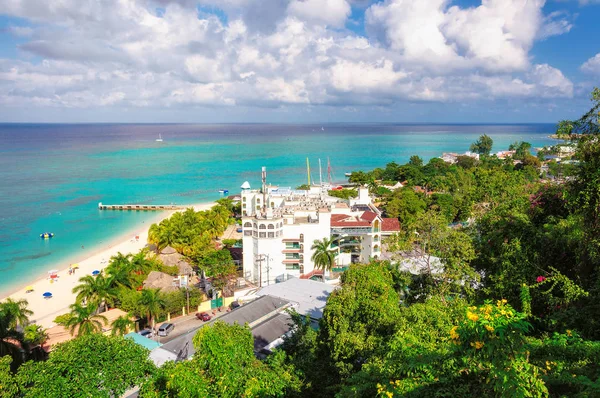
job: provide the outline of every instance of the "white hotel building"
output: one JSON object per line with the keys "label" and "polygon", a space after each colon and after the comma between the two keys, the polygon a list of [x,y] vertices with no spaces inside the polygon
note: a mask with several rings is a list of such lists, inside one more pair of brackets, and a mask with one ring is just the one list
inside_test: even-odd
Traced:
{"label": "white hotel building", "polygon": [[382,238],[399,230],[399,223],[397,219],[381,218],[381,212],[373,205],[367,188],[359,188],[359,197],[348,201],[329,196],[326,187],[318,186],[313,187],[308,191],[269,186],[264,183],[266,177],[263,173],[263,190],[252,190],[246,181],[242,186],[241,198],[243,237],[243,256],[244,278],[262,286],[286,280],[290,277],[310,278],[314,273],[314,265],[311,259],[313,252],[311,248],[315,240],[321,240],[326,237],[335,237],[337,241],[334,247],[339,251],[336,260],[336,267],[346,267],[352,262],[366,262],[381,255],[381,246]]}

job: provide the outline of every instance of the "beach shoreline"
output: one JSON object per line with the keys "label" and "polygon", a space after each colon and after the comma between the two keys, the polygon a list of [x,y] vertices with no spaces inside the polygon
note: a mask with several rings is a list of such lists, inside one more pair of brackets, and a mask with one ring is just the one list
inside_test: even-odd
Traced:
{"label": "beach shoreline", "polygon": [[[182,210],[175,210],[161,212],[151,219],[144,222],[144,226],[137,225],[122,232],[104,244],[100,242],[87,253],[74,254],[67,259],[62,259],[60,264],[49,262],[46,270],[58,270],[56,279],[51,282],[47,276],[41,276],[37,275],[27,281],[23,279],[18,288],[11,288],[6,292],[2,293],[0,301],[10,298],[14,300],[24,299],[28,301],[28,307],[33,313],[30,317],[30,321],[47,328],[55,325],[53,321],[57,316],[68,312],[69,306],[75,302],[75,295],[71,292],[82,276],[89,275],[95,270],[101,270],[108,265],[110,258],[119,252],[126,254],[130,253],[134,254],[146,246],[150,226],[161,221]],[[210,209],[216,202],[205,202],[203,203],[191,204],[185,207],[190,207],[197,211]],[[78,264],[78,269],[70,276],[68,272],[70,264]],[[45,292],[52,292],[52,298],[45,298],[41,295]],[[25,290],[27,286],[32,286],[34,290],[28,294]],[[136,241],[135,236],[140,237]]]}

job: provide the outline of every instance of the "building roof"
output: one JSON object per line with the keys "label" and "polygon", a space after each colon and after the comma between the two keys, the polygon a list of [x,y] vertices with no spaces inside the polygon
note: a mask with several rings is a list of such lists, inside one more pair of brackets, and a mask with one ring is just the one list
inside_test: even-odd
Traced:
{"label": "building roof", "polygon": [[117,308],[114,308],[102,313],[99,314],[103,316],[107,319],[107,321],[106,325],[103,325],[102,330],[104,331],[108,331],[112,330],[112,323],[118,318],[122,316],[128,316],[130,315],[126,312],[122,310]]}
{"label": "building roof", "polygon": [[254,337],[254,350],[257,352],[261,350],[278,339],[291,330],[292,321],[291,316],[287,313],[280,313],[256,326],[251,330]]}
{"label": "building roof", "polygon": [[363,220],[358,216],[339,214],[332,214],[331,219],[331,227],[367,227],[371,226],[371,221]]}
{"label": "building roof", "polygon": [[166,361],[177,361],[177,355],[171,352],[160,347],[152,349],[149,355],[149,359],[153,361],[155,365],[159,367],[163,365]]}
{"label": "building roof", "polygon": [[294,304],[298,313],[302,315],[307,315],[311,318],[316,319],[320,319],[327,300],[329,296],[335,289],[335,287],[322,282],[315,281],[308,279],[291,278],[284,282],[274,284],[261,288],[256,294],[260,296],[269,295],[269,296],[278,297]]}
{"label": "building roof", "polygon": [[361,215],[361,219],[371,222],[377,218],[377,214],[371,211],[366,211]]}
{"label": "building roof", "polygon": [[400,231],[400,223],[398,219],[396,218],[383,218],[382,221],[382,231],[387,231],[385,232],[392,231]]}
{"label": "building roof", "polygon": [[171,246],[167,246],[161,250],[161,254],[168,255],[174,254],[178,252]]}
{"label": "building roof", "polygon": [[284,299],[267,295],[263,295],[257,299],[242,306],[221,317],[220,320],[232,325],[236,323],[243,325],[247,323],[252,327],[252,324],[260,320],[266,316],[282,309],[289,304],[289,301]]}
{"label": "building roof", "polygon": [[123,337],[133,340],[136,343],[148,349],[148,350],[152,350],[161,346],[161,344],[157,342],[146,337],[142,336],[137,333],[133,332],[127,334]]}
{"label": "building roof", "polygon": [[178,289],[173,285],[173,276],[162,272],[156,271],[151,271],[146,279],[143,283],[144,288],[158,288],[164,291],[169,291]]}
{"label": "building roof", "polygon": [[241,185],[241,189],[250,189],[251,187],[248,181],[246,181]]}

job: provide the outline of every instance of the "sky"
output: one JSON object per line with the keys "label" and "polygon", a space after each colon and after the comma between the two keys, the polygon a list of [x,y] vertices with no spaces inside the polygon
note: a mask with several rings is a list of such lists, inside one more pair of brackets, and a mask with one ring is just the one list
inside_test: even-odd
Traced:
{"label": "sky", "polygon": [[600,84],[600,0],[175,0],[0,0],[0,122],[144,122],[217,123],[234,122],[311,123],[346,122],[489,123],[550,122],[581,116],[590,106],[590,91]]}

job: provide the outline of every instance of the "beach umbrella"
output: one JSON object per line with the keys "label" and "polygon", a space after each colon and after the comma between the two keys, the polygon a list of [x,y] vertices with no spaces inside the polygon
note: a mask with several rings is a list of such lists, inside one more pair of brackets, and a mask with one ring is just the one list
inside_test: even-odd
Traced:
{"label": "beach umbrella", "polygon": [[52,297],[52,293],[50,292],[45,292],[44,294],[43,292],[43,297],[46,298],[50,298]]}
{"label": "beach umbrella", "polygon": [[79,264],[75,263],[77,264],[72,264],[71,267],[73,269],[79,269]]}
{"label": "beach umbrella", "polygon": [[94,270],[92,273],[93,276],[95,276],[101,273],[100,272],[99,270]]}
{"label": "beach umbrella", "polygon": [[30,285],[26,287],[25,290],[27,292],[32,292],[34,289],[35,288],[31,285]]}

